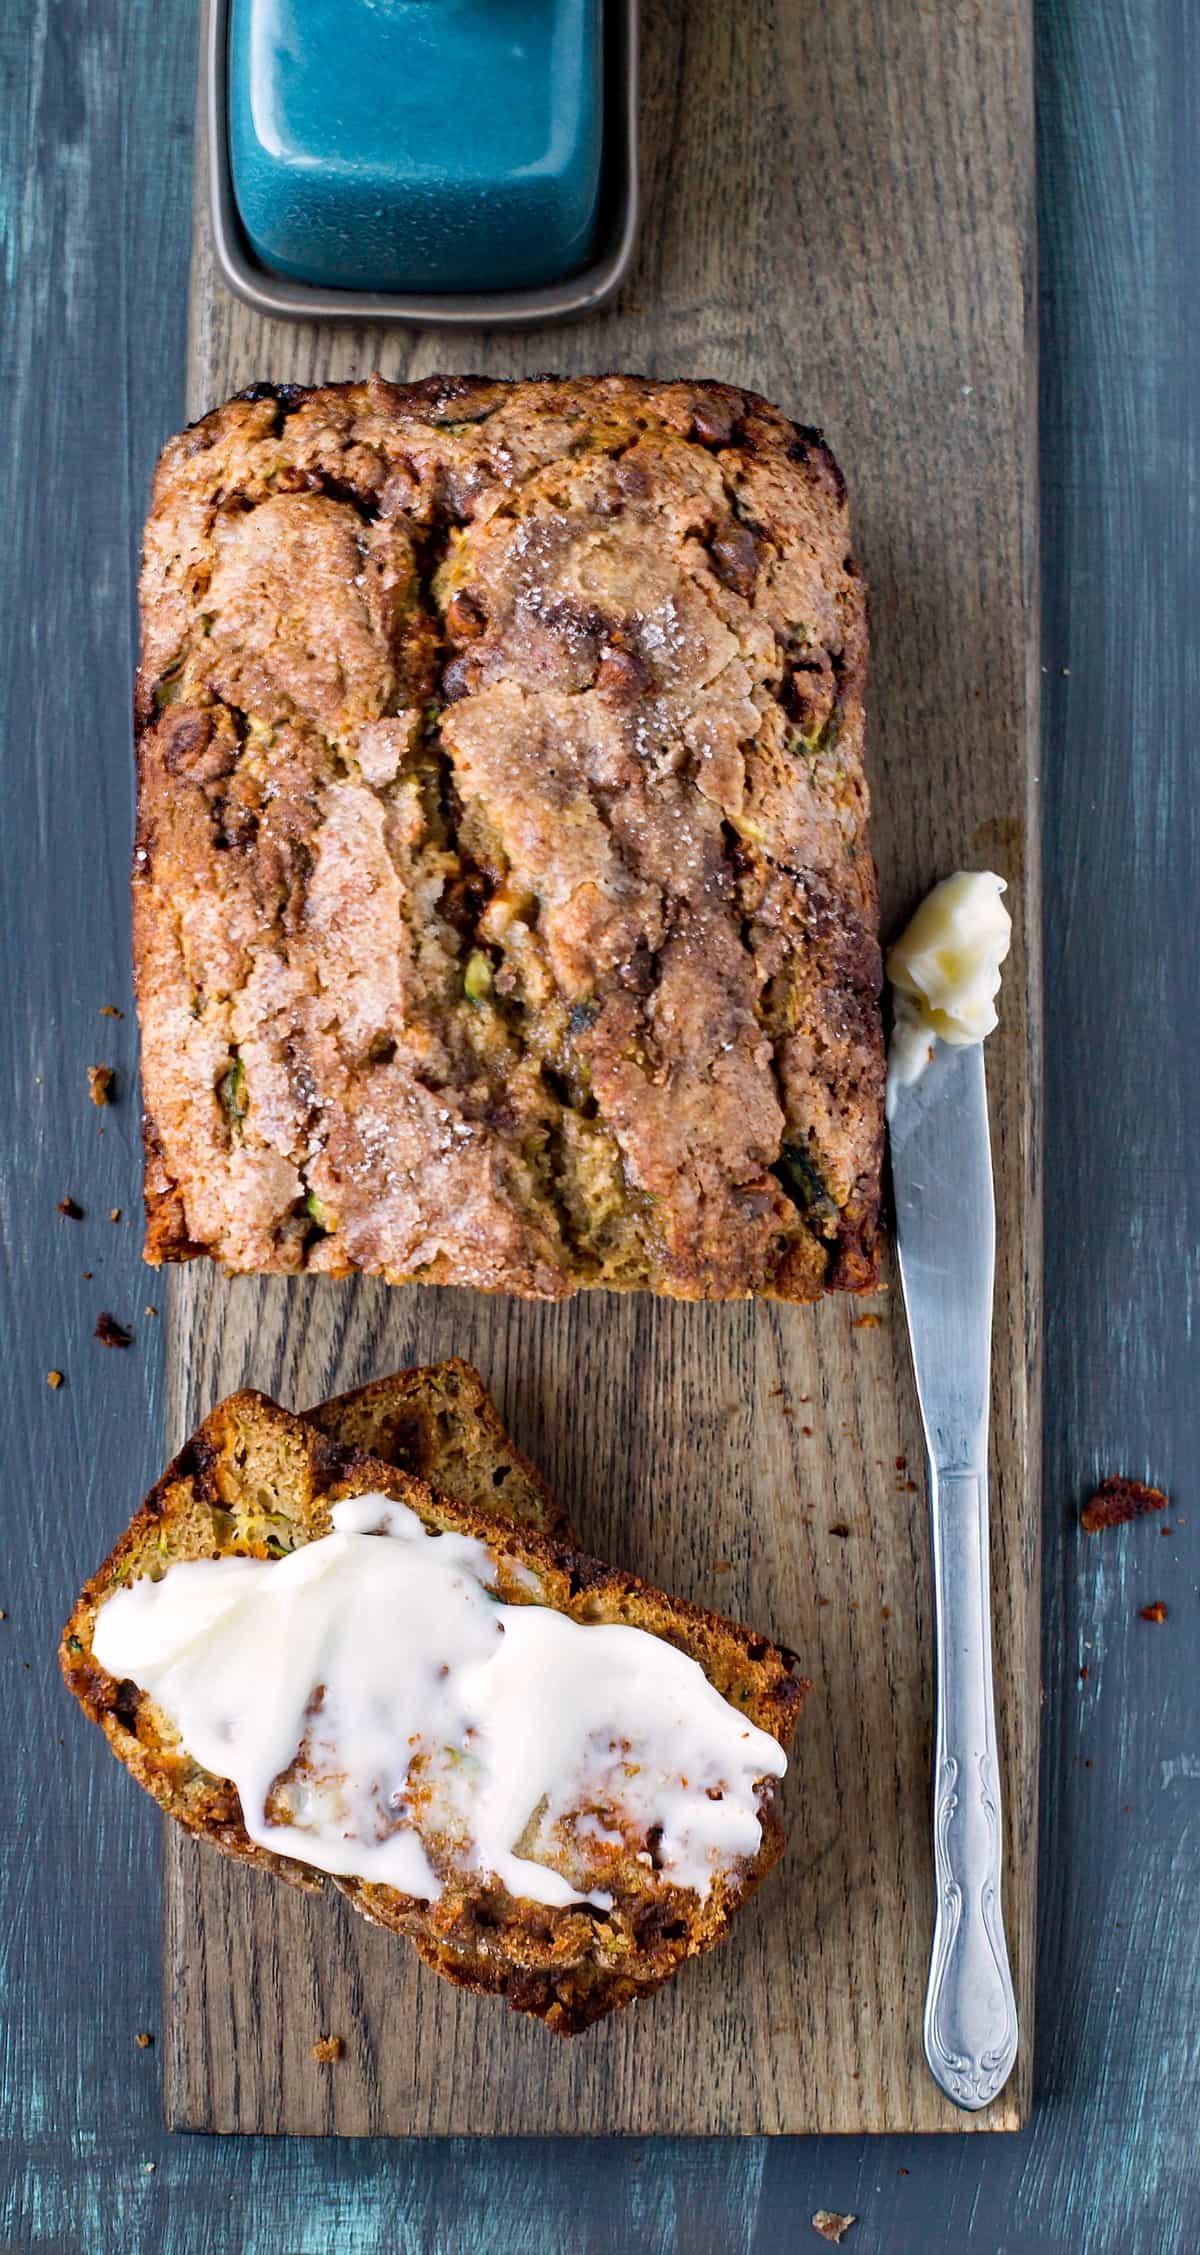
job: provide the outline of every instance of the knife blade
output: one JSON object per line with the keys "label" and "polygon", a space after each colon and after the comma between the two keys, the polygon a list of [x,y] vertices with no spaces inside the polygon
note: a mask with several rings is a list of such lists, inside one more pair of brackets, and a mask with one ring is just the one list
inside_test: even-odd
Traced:
{"label": "knife blade", "polygon": [[1002,1827],[992,1670],[987,1463],[995,1226],[983,1045],[952,1046],[934,1040],[928,1064],[914,1082],[890,1075],[887,1102],[898,1262],[927,1455],[935,1610],[936,1716],[933,1792],[935,1919],[924,2019],[924,2049],[933,2078],[958,2107],[975,2112],[992,2101],[1009,2076],[1018,2044],[1018,2024],[1001,1903]]}

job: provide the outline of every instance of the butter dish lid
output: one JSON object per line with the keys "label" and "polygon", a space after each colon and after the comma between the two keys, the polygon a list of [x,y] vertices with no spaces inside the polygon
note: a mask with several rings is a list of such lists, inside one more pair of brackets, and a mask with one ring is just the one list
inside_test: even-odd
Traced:
{"label": "butter dish lid", "polygon": [[346,289],[467,291],[529,287],[558,279],[582,265],[592,249],[599,199],[603,106],[601,0],[302,0],[230,0],[229,143],[235,199],[250,245],[265,266],[296,279]]}
{"label": "butter dish lid", "polygon": [[636,210],[636,8],[630,0],[306,0],[208,0],[208,132],[214,241],[224,280],[263,312],[376,320],[517,322],[585,311],[615,289],[629,262]]}

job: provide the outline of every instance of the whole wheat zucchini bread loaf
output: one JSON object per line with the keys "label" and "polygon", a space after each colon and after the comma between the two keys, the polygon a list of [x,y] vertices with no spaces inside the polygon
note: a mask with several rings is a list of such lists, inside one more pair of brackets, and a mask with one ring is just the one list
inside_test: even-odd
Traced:
{"label": "whole wheat zucchini bread loaf", "polygon": [[586,1285],[647,1288],[686,1299],[767,1294],[798,1301],[874,1283],[883,1082],[876,902],[862,755],[866,619],[840,474],[825,443],[758,398],[720,385],[614,377],[250,389],[169,443],[158,467],[141,579],[135,947],[145,1103],[147,1255],[154,1262],[208,1252],[232,1270],[361,1271],[558,1298]]}
{"label": "whole wheat zucchini bread loaf", "polygon": [[[778,1857],[784,1841],[775,1803],[783,1757],[806,1686],[794,1677],[790,1658],[761,1638],[602,1565],[512,1516],[490,1471],[510,1463],[504,1430],[453,1456],[456,1500],[285,1412],[259,1394],[237,1394],[214,1411],[157,1485],[72,1612],[60,1647],[65,1680],[131,1773],[185,1828],[229,1854],[311,1890],[329,1873],[362,1915],[412,1939],[426,1962],[459,1985],[498,1994],[568,2034],[656,1987],[687,1959],[720,1941],[735,1910]],[[422,1654],[431,1719],[420,1741],[405,1739],[397,1792],[380,1783],[378,1742],[369,1781],[354,1776],[344,1747],[364,1742],[346,1676],[367,1667],[372,1713],[405,1663],[406,1640],[429,1632],[427,1598],[374,1648],[309,1644],[303,1611],[282,1614],[285,1642],[273,1644],[271,1619],[254,1617],[249,1643],[263,1670],[262,1705],[285,1719],[252,1814],[233,1781],[199,1759],[180,1733],[189,1669],[219,1713],[218,1745],[237,1769],[253,1714],[238,1694],[246,1654],[196,1646],[217,1620],[209,1584],[172,1658],[158,1607],[183,1587],[175,1571],[250,1575],[252,1603],[296,1604],[321,1557],[345,1545],[347,1512],[372,1553],[366,1572],[377,1603],[394,1553],[445,1560],[450,1583],[465,1582],[492,1637],[512,1647],[522,1626],[553,1631],[528,1682],[523,1728],[501,1727],[500,1686],[488,1693],[493,1736],[480,1748],[474,1725],[441,1745],[436,1700],[457,1659],[451,1643]],[[535,1892],[474,1851],[476,1819],[509,1761],[519,1769],[549,1712],[552,1732],[588,1673],[606,1726],[568,1743],[581,1767],[558,1795],[525,1785],[531,1806],[512,1848]],[[699,1698],[718,1710],[725,1741],[712,1777],[667,1777],[690,1715],[665,1723],[666,1771],[655,1773],[654,1715],[628,1709],[636,1647],[684,1676],[688,1712]],[[98,1658],[116,1601],[135,1616],[155,1690]],[[418,1836],[430,1870],[423,1894],[355,1868],[387,1853],[399,1833]],[[440,1430],[439,1372],[420,1373],[402,1390],[405,1417]],[[679,1789],[688,1788],[713,1831],[703,1872],[692,1869]],[[564,1637],[570,1646],[556,1701],[541,1670]],[[293,1659],[299,1671],[291,1736],[279,1687]],[[740,1812],[729,1740],[747,1743]],[[483,1767],[483,1801],[462,1797],[474,1757]],[[373,1414],[383,1419],[384,1389],[375,1388]],[[321,1416],[334,1429],[342,1412],[333,1404]],[[378,1541],[383,1532],[407,1533],[404,1544]],[[615,1658],[602,1639],[618,1630]]]}

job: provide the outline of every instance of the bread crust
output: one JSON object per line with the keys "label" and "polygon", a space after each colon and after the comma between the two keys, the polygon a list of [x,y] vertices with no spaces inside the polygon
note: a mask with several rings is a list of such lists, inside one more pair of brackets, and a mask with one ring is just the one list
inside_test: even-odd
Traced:
{"label": "bread crust", "polygon": [[[787,1655],[752,1632],[662,1593],[531,1528],[470,1503],[440,1496],[406,1473],[334,1440],[259,1394],[243,1392],[218,1405],[158,1482],[103,1566],[87,1583],[63,1632],[59,1656],[67,1685],[133,1776],[185,1829],[231,1856],[314,1892],[324,1876],[249,1839],[235,1785],[206,1771],[188,1755],[166,1715],[136,1683],[116,1681],[93,1656],[97,1612],[119,1586],[187,1558],[233,1555],[266,1556],[329,1532],[331,1507],[342,1497],[378,1491],[410,1506],[426,1525],[476,1535],[496,1559],[496,1590],[507,1603],[545,1603],[581,1622],[619,1620],[665,1637],[697,1661],[715,1687],[786,1748],[806,1689]],[[721,1940],[735,1911],[778,1858],[784,1846],[775,1779],[760,1781],[761,1839],[755,1858],[731,1861],[705,1898],[666,1884],[629,1851],[606,1878],[614,1909],[603,1917],[585,1904],[556,1909],[512,1898],[497,1882],[481,1882],[447,1867],[443,1895],[427,1904],[376,1883],[339,1879],[337,1886],[364,1916],[414,1940],[426,1962],[462,1986],[505,1995],[513,2008],[535,2014],[557,2033],[571,2034],[661,1984],[683,1962]]]}
{"label": "bread crust", "polygon": [[408,1368],[304,1411],[304,1418],[333,1440],[367,1453],[419,1479],[435,1491],[565,1542],[574,1540],[565,1512],[538,1470],[513,1443],[477,1370],[459,1357],[438,1364]]}
{"label": "bread crust", "polygon": [[839,470],[824,442],[754,396],[723,385],[608,378],[251,388],[168,444],[158,468],[143,560],[134,931],[146,1115],[147,1259],[211,1254],[231,1270],[364,1272],[559,1299],[584,1286],[640,1287],[687,1299],[769,1295],[798,1301],[875,1284],[883,1078],[877,910],[862,755],[867,622]]}

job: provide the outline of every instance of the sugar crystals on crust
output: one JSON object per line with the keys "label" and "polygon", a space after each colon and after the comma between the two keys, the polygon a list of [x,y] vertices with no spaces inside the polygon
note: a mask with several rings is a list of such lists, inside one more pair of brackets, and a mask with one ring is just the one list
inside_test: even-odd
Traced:
{"label": "sugar crystals on crust", "polygon": [[874,1284],[883,1083],[876,906],[862,759],[865,617],[840,476],[826,446],[759,400],[724,387],[607,378],[252,390],[170,443],[159,467],[143,562],[135,944],[146,1113],[147,1253],[155,1262],[207,1251],[231,1270],[370,1272],[558,1298],[586,1285],[647,1288],[682,1298],[812,1297]]}

